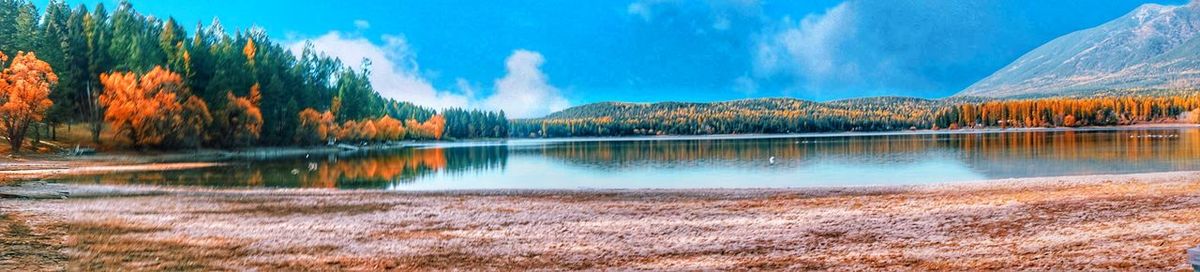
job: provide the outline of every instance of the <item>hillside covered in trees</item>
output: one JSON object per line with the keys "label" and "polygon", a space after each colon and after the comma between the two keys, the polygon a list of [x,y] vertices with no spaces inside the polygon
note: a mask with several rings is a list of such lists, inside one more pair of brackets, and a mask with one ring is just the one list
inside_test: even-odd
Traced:
{"label": "hillside covered in trees", "polygon": [[689,103],[671,102],[647,104],[608,102],[590,104],[567,109],[542,118],[512,120],[512,137],[580,137],[603,136],[737,134],[808,133],[812,132],[889,131],[912,129],[949,129],[974,128],[1115,126],[1143,123],[1184,122],[1200,123],[1200,94],[1190,90],[1162,91],[1123,91],[1098,92],[1094,95],[1008,99],[997,99],[962,97],[935,100],[901,97],[877,97],[818,102],[786,98],[754,99],[709,103]]}
{"label": "hillside covered in trees", "polygon": [[[441,112],[380,96],[368,80],[370,67],[350,67],[307,46],[298,56],[269,38],[261,28],[228,32],[216,19],[209,25],[196,24],[190,28],[170,17],[162,18],[139,14],[129,2],[122,2],[111,9],[102,3],[92,7],[81,5],[70,7],[61,0],[53,0],[40,12],[29,0],[0,0],[0,51],[10,56],[28,56],[49,65],[47,70],[54,80],[45,81],[48,93],[45,109],[29,121],[32,132],[54,139],[60,126],[71,123],[87,123],[94,143],[115,140],[131,147],[161,149],[203,147],[233,148],[245,146],[315,144],[340,140],[366,141],[490,137],[507,134],[507,122],[503,113],[456,110]],[[101,132],[107,127],[116,133],[115,139],[102,139]],[[0,58],[0,64],[11,65],[12,61]]]}
{"label": "hillside covered in trees", "polygon": [[789,98],[752,99],[710,103],[690,103],[670,102],[647,104],[608,102],[590,104],[572,108],[542,118],[514,120],[511,127],[513,137],[623,136],[636,135],[689,135],[712,134],[781,133],[900,130],[915,127],[929,127],[932,113],[944,103],[935,100],[895,97],[878,97],[821,103]]}

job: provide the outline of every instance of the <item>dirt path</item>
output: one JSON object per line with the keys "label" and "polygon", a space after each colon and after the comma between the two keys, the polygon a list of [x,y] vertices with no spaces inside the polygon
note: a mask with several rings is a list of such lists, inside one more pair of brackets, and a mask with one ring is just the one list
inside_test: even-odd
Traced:
{"label": "dirt path", "polygon": [[[155,195],[37,200],[0,200],[0,209],[31,219],[28,228],[63,232],[62,240],[26,235],[4,245],[37,241],[50,250],[26,256],[71,270],[213,270],[446,269],[517,270],[540,269],[649,269],[653,270],[710,269],[865,270],[1186,270],[1184,250],[1200,243],[1200,172],[1032,179],[963,185],[772,190],[615,190],[593,191],[494,191],[407,193],[368,191],[290,190],[250,191],[165,190]],[[67,250],[55,251],[54,240]],[[13,219],[4,219],[0,224],[12,225]],[[54,251],[70,258],[64,262]]]}

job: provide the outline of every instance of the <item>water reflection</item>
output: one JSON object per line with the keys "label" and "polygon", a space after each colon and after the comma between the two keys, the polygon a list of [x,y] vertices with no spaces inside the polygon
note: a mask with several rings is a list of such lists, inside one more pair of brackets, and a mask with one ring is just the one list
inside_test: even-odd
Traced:
{"label": "water reflection", "polygon": [[[713,167],[758,168],[774,170],[784,170],[816,164],[841,162],[858,165],[865,169],[888,165],[918,164],[938,159],[953,158],[990,178],[1022,177],[1044,173],[1048,175],[1144,172],[1194,169],[1200,156],[1200,130],[1192,129],[1173,130],[1073,131],[970,134],[909,134],[854,137],[661,141],[619,142],[577,142],[543,146],[537,149],[513,150],[516,154],[533,153],[558,159],[564,163],[608,170],[616,170],[633,167],[684,168],[700,166]],[[768,163],[769,157],[776,157],[775,164]]]}
{"label": "water reflection", "polygon": [[1200,170],[1200,129],[1154,129],[1149,130],[1093,131],[1051,131],[975,134],[906,134],[840,137],[817,137],[750,139],[714,139],[567,142],[559,141],[513,141],[506,145],[456,145],[290,159],[236,162],[226,167],[168,172],[103,175],[68,179],[77,182],[221,186],[410,189],[519,188],[633,188],[778,187],[883,184],[908,184],[1001,178],[1190,170]]}
{"label": "water reflection", "polygon": [[443,148],[402,149],[383,152],[358,152],[262,161],[231,162],[228,166],[191,170],[110,174],[66,179],[72,181],[102,184],[142,184],[250,187],[293,187],[316,188],[383,189],[412,182],[433,175],[452,177],[457,175],[478,174],[503,170],[507,163],[507,148],[503,146],[486,146],[484,147],[447,149]]}

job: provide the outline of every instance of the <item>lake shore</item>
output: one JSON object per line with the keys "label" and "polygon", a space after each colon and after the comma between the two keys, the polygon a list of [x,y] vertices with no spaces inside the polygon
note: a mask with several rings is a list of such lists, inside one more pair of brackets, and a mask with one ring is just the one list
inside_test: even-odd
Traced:
{"label": "lake shore", "polygon": [[60,154],[34,154],[4,158],[0,158],[0,186],[28,181],[38,180],[57,176],[111,173],[193,169],[219,166],[227,161],[242,160],[258,160],[287,157],[318,156],[387,150],[412,147],[421,143],[404,142],[398,143],[357,146],[352,150],[336,146],[290,147],[262,147],[233,150],[204,149],[198,150],[141,152],[127,151],[89,155],[75,156]]}
{"label": "lake shore", "polygon": [[72,197],[64,200],[0,200],[0,233],[10,234],[0,239],[1,252],[18,252],[0,255],[0,266],[28,270],[66,270],[356,269],[443,269],[458,268],[487,270],[568,269],[650,269],[654,270],[759,268],[763,269],[902,270],[1186,270],[1184,249],[1200,244],[1200,240],[1200,172],[1167,172],[1161,173],[1015,179],[941,185],[774,189],[612,190],[500,190],[403,192],[305,189],[221,190],[171,187],[29,184],[33,190],[68,190]]}
{"label": "lake shore", "polygon": [[[979,128],[951,129],[932,130],[928,129],[912,130],[876,131],[872,132],[862,131],[834,132],[804,133],[758,134],[751,133],[745,134],[674,135],[625,136],[613,137],[568,137],[546,138],[509,138],[509,143],[519,143],[523,141],[554,142],[626,141],[694,140],[720,140],[798,138],[856,137],[875,136],[910,135],[936,135],[1014,133],[1077,131],[1081,132],[1100,131],[1142,130],[1181,129],[1191,129],[1200,128],[1200,124],[1178,123],[1146,123],[1142,124],[1115,126],[1067,127],[1043,128],[997,128],[993,127]],[[424,144],[421,146],[438,146],[437,142]]]}

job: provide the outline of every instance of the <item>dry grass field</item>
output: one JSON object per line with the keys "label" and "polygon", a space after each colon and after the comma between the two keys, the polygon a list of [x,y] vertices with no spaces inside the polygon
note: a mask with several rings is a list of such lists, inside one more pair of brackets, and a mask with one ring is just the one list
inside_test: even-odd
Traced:
{"label": "dry grass field", "polygon": [[23,270],[204,270],[451,269],[517,270],[538,269],[657,269],[976,270],[1186,270],[1184,250],[1200,242],[1200,172],[1029,179],[956,185],[768,190],[658,190],[406,192],[308,190],[182,190],[155,187],[157,194],[138,196],[96,196],[57,200],[0,200],[0,243],[8,253],[0,256],[0,265]]}

